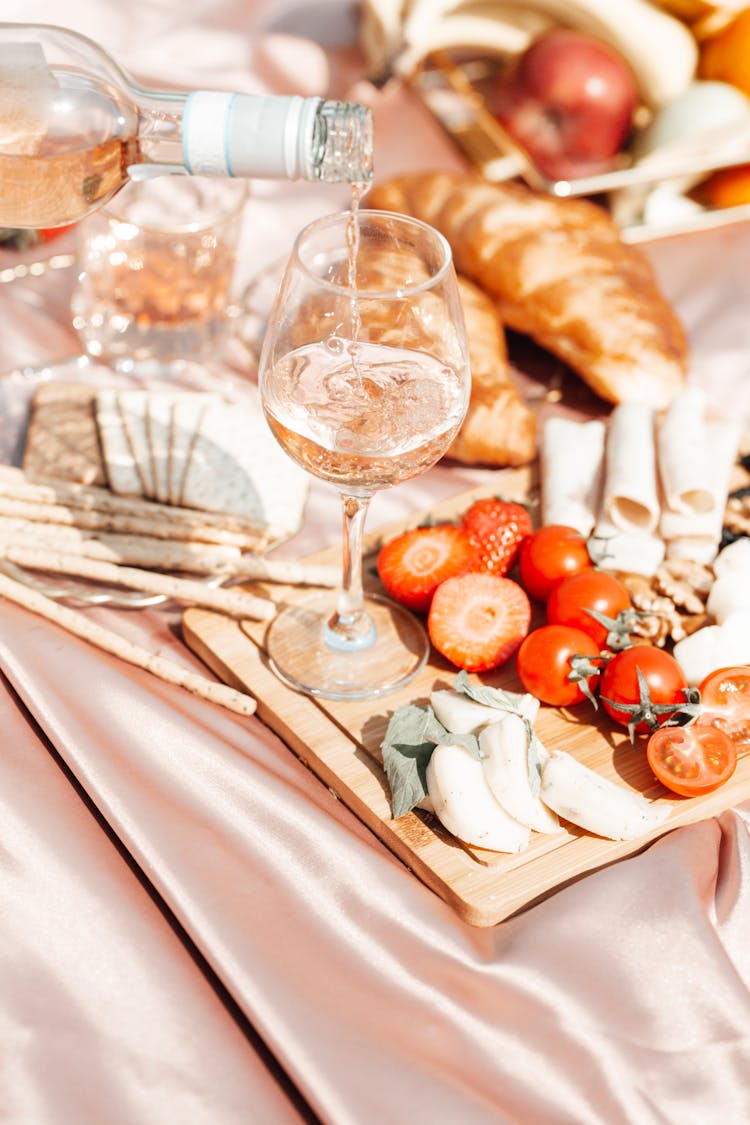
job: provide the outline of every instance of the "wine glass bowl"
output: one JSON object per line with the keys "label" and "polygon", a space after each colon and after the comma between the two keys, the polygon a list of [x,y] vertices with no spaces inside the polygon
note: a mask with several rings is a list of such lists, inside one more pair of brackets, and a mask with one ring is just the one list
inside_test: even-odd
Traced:
{"label": "wine glass bowl", "polygon": [[424,472],[446,452],[462,422],[468,404],[470,379],[465,330],[450,249],[438,231],[416,219],[383,212],[357,210],[323,217],[302,230],[295,241],[269,319],[258,370],[261,399],[270,428],[285,451],[311,474],[336,486],[342,498],[344,530],[342,586],[338,594],[319,595],[286,608],[271,622],[265,642],[274,671],[290,684],[312,694],[336,698],[368,698],[393,689],[418,672],[430,648],[422,624],[407,611],[384,598],[363,594],[361,568],[362,536],[367,506],[373,493]]}

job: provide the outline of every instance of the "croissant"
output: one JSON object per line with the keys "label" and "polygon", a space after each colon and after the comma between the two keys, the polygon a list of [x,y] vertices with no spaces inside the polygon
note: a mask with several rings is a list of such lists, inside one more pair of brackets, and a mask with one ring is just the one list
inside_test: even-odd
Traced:
{"label": "croissant", "polygon": [[532,461],[536,452],[536,417],[522,399],[510,377],[505,337],[499,317],[493,303],[485,293],[463,276],[458,275],[459,291],[466,328],[472,377],[472,390],[467,415],[446,456],[463,463],[490,465],[496,467],[523,465]]}
{"label": "croissant", "polygon": [[642,401],[663,409],[685,384],[688,350],[684,330],[676,314],[660,290],[650,262],[638,248],[622,241],[618,227],[603,208],[588,200],[558,198],[537,193],[518,183],[489,184],[471,175],[438,172],[408,174],[377,184],[368,192],[368,207],[408,213],[436,227],[450,243],[457,271],[472,279],[495,301],[504,325],[533,338],[539,345],[560,358],[602,398],[610,402]]}

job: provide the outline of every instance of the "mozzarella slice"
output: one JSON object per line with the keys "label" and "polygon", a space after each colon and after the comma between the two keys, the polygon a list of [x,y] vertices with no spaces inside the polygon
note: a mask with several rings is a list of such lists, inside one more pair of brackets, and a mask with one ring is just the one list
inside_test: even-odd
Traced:
{"label": "mozzarella slice", "polygon": [[507,813],[496,800],[487,783],[481,762],[462,746],[444,743],[434,747],[426,772],[428,791],[436,816],[449,832],[465,843],[495,851],[516,853],[528,846],[530,831]]}
{"label": "mozzarella slice", "polygon": [[[501,708],[476,702],[462,693],[444,689],[438,689],[431,692],[430,701],[435,716],[445,729],[452,734],[464,734],[475,733],[505,713]],[[519,711],[533,724],[539,708],[539,700],[529,694],[524,694],[519,701]]]}
{"label": "mozzarella slice", "polygon": [[669,815],[669,807],[654,804],[636,792],[628,790],[588,768],[564,751],[554,751],[542,766],[540,795],[543,801],[564,819],[596,835],[615,840],[633,839],[648,833],[663,823]]}
{"label": "mozzarella slice", "polygon": [[509,713],[484,728],[479,737],[484,775],[495,798],[512,817],[533,830],[544,833],[551,833],[561,830],[558,818],[533,791],[529,771],[529,739],[526,724],[519,716]]}
{"label": "mozzarella slice", "polygon": [[715,579],[707,599],[706,607],[707,611],[717,624],[722,625],[732,613],[743,610],[750,610],[750,573],[739,570],[729,570]]}
{"label": "mozzarella slice", "polygon": [[705,626],[677,643],[673,652],[690,686],[698,686],[708,674],[717,669],[730,666],[750,664],[750,609],[732,611],[722,624]]}

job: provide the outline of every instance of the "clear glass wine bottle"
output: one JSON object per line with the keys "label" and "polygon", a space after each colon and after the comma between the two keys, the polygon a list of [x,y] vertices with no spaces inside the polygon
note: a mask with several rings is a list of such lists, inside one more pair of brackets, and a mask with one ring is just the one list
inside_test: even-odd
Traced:
{"label": "clear glass wine bottle", "polygon": [[329,181],[366,182],[371,178],[373,145],[371,112],[363,105],[313,98],[214,91],[171,92],[146,89],[136,85],[109,55],[89,39],[62,27],[0,23],[0,226],[18,228],[55,227],[80,220],[110,199],[128,180],[172,173]]}

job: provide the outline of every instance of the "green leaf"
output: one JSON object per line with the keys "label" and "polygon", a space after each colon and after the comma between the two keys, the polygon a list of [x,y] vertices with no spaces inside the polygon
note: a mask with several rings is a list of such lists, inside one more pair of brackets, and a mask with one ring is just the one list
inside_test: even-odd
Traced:
{"label": "green leaf", "polygon": [[535,798],[539,796],[541,785],[541,743],[531,727],[531,724],[527,724],[528,738],[527,759],[529,782],[531,791]]}
{"label": "green leaf", "polygon": [[397,819],[415,807],[427,794],[426,769],[434,747],[449,736],[430,708],[425,708],[410,704],[396,710],[391,717],[382,745],[383,762],[391,793],[393,818]]}
{"label": "green leaf", "polygon": [[509,692],[481,684],[476,684],[469,681],[468,676],[465,670],[461,670],[456,676],[454,682],[454,689],[476,702],[501,710],[521,714],[520,703],[524,696],[520,693]]}

